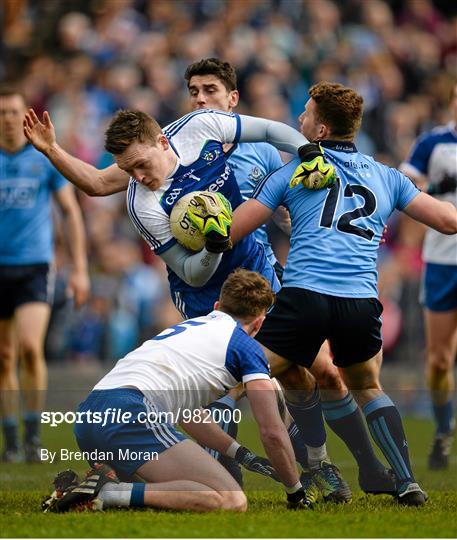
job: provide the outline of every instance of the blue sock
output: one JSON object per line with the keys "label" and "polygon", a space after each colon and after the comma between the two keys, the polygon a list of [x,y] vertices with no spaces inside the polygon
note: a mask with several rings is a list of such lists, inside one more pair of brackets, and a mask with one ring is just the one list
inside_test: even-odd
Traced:
{"label": "blue sock", "polygon": [[394,471],[399,481],[399,488],[405,485],[415,481],[411,468],[407,443],[400,415],[397,409],[388,396],[384,394],[367,403],[363,408],[364,413],[371,433],[375,441]]}
{"label": "blue sock", "polygon": [[295,422],[294,421],[289,425],[288,430],[289,436],[294,450],[296,461],[300,464],[303,469],[308,469],[308,455],[305,442],[302,435]]}
{"label": "blue sock", "polygon": [[437,426],[436,430],[437,434],[447,434],[452,431],[454,426],[453,417],[453,405],[452,400],[448,400],[445,404],[441,405],[437,405],[433,404],[433,410],[435,421]]}
{"label": "blue sock", "polygon": [[317,384],[311,397],[301,403],[292,403],[286,399],[287,406],[299,430],[306,445],[316,448],[320,447],[326,443],[326,435],[322,412],[319,390]]}
{"label": "blue sock", "polygon": [[352,395],[349,392],[343,399],[331,401],[323,402],[322,405],[324,416],[328,425],[335,433],[338,437],[342,439],[356,460],[361,472],[365,474],[371,475],[384,470],[384,465],[379,461],[374,452],[366,427],[364,419]]}
{"label": "blue sock", "polygon": [[3,417],[2,420],[2,428],[3,434],[5,441],[5,450],[17,451],[19,447],[18,434],[18,423],[16,417]]}
{"label": "blue sock", "polygon": [[25,435],[24,437],[26,442],[39,438],[40,413],[35,411],[27,411],[24,415]]}
{"label": "blue sock", "polygon": [[138,483],[134,482],[133,485],[130,500],[130,506],[135,507],[144,507],[144,496],[146,483]]}

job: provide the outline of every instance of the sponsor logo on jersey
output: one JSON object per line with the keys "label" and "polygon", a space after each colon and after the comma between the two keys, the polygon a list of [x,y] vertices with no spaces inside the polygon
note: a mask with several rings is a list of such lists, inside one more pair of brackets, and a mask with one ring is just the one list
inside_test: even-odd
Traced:
{"label": "sponsor logo on jersey", "polygon": [[357,169],[367,169],[369,168],[368,164],[362,162],[358,162],[358,163],[351,160],[347,161],[345,161],[344,164],[345,167],[349,167]]}
{"label": "sponsor logo on jersey", "polygon": [[35,207],[39,184],[38,180],[21,179],[19,178],[14,181],[5,181],[0,183],[0,207],[4,208],[25,209]]}
{"label": "sponsor logo on jersey", "polygon": [[220,177],[214,182],[207,187],[208,192],[209,191],[218,191],[223,187],[225,183],[229,178],[230,176],[231,170],[230,166],[226,163],[224,171]]}
{"label": "sponsor logo on jersey", "polygon": [[165,203],[171,206],[175,203],[183,189],[184,188],[175,188],[169,193],[168,193],[165,199]]}

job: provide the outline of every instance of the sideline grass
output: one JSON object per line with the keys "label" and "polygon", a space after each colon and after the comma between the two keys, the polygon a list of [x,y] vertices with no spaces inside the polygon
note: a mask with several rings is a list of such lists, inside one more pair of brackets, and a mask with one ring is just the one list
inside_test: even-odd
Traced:
{"label": "sideline grass", "polygon": [[[454,453],[450,469],[443,472],[429,472],[426,467],[426,457],[432,432],[431,422],[407,419],[406,425],[414,467],[418,480],[429,493],[430,499],[425,507],[419,509],[398,507],[389,496],[365,496],[358,490],[356,469],[352,459],[342,443],[330,434],[328,444],[333,461],[338,464],[353,489],[354,499],[351,505],[339,506],[321,503],[312,511],[288,511],[284,504],[284,496],[279,486],[250,473],[245,474],[249,511],[244,515],[223,513],[207,514],[178,513],[149,510],[112,510],[102,513],[84,513],[60,515],[42,515],[39,510],[39,502],[48,491],[56,471],[71,467],[82,473],[86,467],[82,462],[32,465],[0,464],[0,537],[191,537],[234,537],[312,537],[316,538],[329,537],[389,537],[398,538],[421,537],[457,537],[455,513],[457,506],[457,461]],[[76,450],[69,429],[45,430],[44,441],[47,447],[55,449],[65,445]],[[254,424],[246,419],[240,426],[240,439],[254,449],[260,449]]]}

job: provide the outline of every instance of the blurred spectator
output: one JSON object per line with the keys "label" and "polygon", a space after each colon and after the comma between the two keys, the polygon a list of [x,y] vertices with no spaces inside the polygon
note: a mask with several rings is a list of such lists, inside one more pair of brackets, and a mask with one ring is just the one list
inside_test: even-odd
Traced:
{"label": "blurred spectator", "polygon": [[[39,112],[50,109],[62,146],[86,161],[107,166],[113,161],[103,150],[103,133],[108,120],[117,108],[138,108],[152,114],[163,126],[189,110],[183,75],[186,65],[207,56],[218,56],[232,63],[237,71],[242,100],[238,111],[284,121],[296,126],[311,84],[320,80],[338,81],[354,87],[365,99],[365,116],[357,143],[360,149],[395,167],[403,160],[417,134],[445,120],[449,81],[457,72],[457,9],[451,3],[437,0],[200,0],[78,0],[35,2],[28,0],[4,0],[4,30],[0,70],[3,79],[18,79],[32,106]],[[108,346],[117,353],[131,340],[140,339],[148,327],[159,323],[150,312],[151,305],[165,300],[153,296],[160,287],[164,290],[162,270],[150,266],[154,259],[132,230],[125,213],[122,194],[103,200],[81,199],[89,232],[92,269],[102,276],[115,276],[117,291],[96,298],[88,308],[94,326],[123,339]],[[388,299],[396,305],[402,302],[402,283],[417,281],[417,271],[406,275],[396,267],[403,256],[420,267],[420,259],[410,254],[419,252],[420,235],[412,234],[413,241],[402,233],[405,223],[394,224],[383,258],[389,272],[381,272]],[[75,353],[83,340],[98,342],[97,331],[81,327],[81,343],[72,347]],[[96,355],[110,355],[95,345]],[[124,259],[120,255],[119,245],[125,246]],[[164,312],[174,315],[169,303]],[[110,269],[106,262],[107,257],[113,259]],[[288,252],[280,243],[280,253]],[[143,302],[137,292],[143,290]]]}

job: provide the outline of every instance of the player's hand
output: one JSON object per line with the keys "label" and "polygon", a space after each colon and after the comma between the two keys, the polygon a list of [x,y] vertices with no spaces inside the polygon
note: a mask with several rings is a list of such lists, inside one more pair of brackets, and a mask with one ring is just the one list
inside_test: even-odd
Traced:
{"label": "player's hand", "polygon": [[25,136],[32,145],[38,150],[44,153],[53,145],[56,143],[56,139],[55,130],[50,118],[49,114],[46,110],[43,114],[42,120],[41,122],[33,109],[29,109],[25,116],[23,123],[23,131]]}
{"label": "player's hand", "polygon": [[442,180],[436,184],[429,184],[427,189],[427,193],[431,195],[440,195],[456,191],[457,187],[457,177],[454,175],[445,174]]}
{"label": "player's hand", "polygon": [[88,300],[90,289],[90,282],[89,277],[87,272],[83,271],[75,271],[70,274],[67,285],[66,294],[73,299],[75,307],[78,308],[84,304]]}
{"label": "player's hand", "polygon": [[255,454],[245,447],[240,446],[236,452],[235,456],[235,460],[249,471],[257,473],[272,479],[278,482],[281,482],[275,470],[268,459]]}
{"label": "player's hand", "polygon": [[334,166],[326,161],[324,153],[319,143],[310,143],[300,147],[297,151],[302,162],[295,170],[289,184],[292,189],[300,184],[309,189],[316,190],[332,186],[336,180],[336,172]]}
{"label": "player's hand", "polygon": [[291,494],[287,494],[287,508],[297,510],[302,509],[312,509],[313,507],[312,503],[307,499],[305,491],[302,488],[295,492]]}
{"label": "player's hand", "polygon": [[232,221],[232,209],[229,201],[220,193],[214,192],[215,193],[208,192],[195,195],[193,199],[197,204],[189,204],[187,214],[190,220],[206,238],[205,246],[209,252],[217,253],[221,253],[231,249],[232,245],[230,238],[230,228]]}

